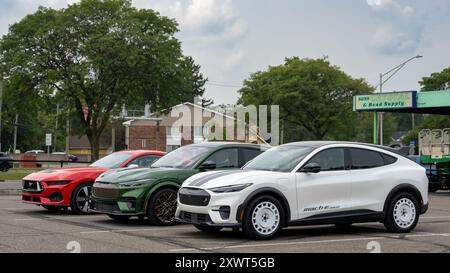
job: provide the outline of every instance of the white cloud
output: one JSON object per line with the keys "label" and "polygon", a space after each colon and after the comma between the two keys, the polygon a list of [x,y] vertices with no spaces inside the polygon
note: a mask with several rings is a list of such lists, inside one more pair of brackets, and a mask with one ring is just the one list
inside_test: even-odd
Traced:
{"label": "white cloud", "polygon": [[367,0],[367,4],[371,6],[378,19],[379,24],[372,36],[372,46],[382,53],[388,54],[407,53],[413,53],[420,47],[423,41],[425,21],[422,14],[418,14],[414,8],[408,5],[402,5],[401,2],[392,0]]}

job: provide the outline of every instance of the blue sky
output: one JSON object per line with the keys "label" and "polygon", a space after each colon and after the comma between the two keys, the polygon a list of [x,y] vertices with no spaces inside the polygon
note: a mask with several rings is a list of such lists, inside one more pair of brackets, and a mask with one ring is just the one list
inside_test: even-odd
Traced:
{"label": "blue sky", "polygon": [[[425,57],[411,63],[384,87],[385,91],[417,90],[419,86],[418,82],[421,78],[450,66],[450,0],[242,0],[132,0],[135,6],[141,8],[153,8],[162,14],[176,19],[180,24],[181,32],[176,35],[182,40],[185,53],[192,56],[202,67],[202,72],[211,81],[207,86],[205,96],[214,99],[216,103],[234,103],[237,98],[237,91],[243,80],[253,72],[266,69],[270,65],[276,65],[282,63],[285,57],[295,56],[313,58],[328,56],[330,61],[354,77],[364,78],[371,84],[376,85],[378,81],[378,73],[386,71],[412,56],[419,54]],[[60,8],[77,1],[67,0],[0,0],[0,34],[6,34],[9,25],[35,10],[40,5]]]}

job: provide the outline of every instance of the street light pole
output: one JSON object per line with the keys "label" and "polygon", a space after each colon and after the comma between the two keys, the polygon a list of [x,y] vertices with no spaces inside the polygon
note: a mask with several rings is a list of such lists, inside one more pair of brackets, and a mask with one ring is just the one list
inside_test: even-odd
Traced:
{"label": "street light pole", "polygon": [[[415,59],[418,59],[424,57],[420,55],[416,55],[388,71],[384,73],[380,73],[380,81],[378,86],[380,95],[383,91],[383,85],[395,75],[408,63]],[[377,118],[378,116],[378,126],[373,126],[379,130],[379,134],[373,133],[376,134],[378,139],[378,141],[374,141],[379,143],[377,144],[383,145],[383,113],[378,113]],[[384,77],[388,77],[385,79],[384,81]]]}

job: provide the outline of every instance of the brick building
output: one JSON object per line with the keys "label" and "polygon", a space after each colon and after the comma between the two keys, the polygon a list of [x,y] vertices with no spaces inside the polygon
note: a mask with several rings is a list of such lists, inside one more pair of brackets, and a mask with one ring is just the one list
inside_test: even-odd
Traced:
{"label": "brick building", "polygon": [[204,136],[209,136],[214,132],[215,128],[222,127],[223,140],[256,143],[266,143],[255,133],[256,130],[246,128],[244,135],[238,135],[236,128],[235,118],[207,108],[203,108],[195,104],[187,102],[171,108],[171,113],[159,115],[159,116],[152,114],[147,117],[132,118],[122,124],[125,126],[125,146],[129,149],[155,149],[169,152],[181,146],[205,141]]}

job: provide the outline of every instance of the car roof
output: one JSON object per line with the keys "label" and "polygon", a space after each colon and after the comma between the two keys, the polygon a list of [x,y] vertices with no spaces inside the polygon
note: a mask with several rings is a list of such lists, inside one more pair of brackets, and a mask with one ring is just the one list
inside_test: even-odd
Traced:
{"label": "car roof", "polygon": [[209,142],[205,142],[194,144],[189,145],[189,146],[206,147],[211,147],[216,148],[230,146],[237,147],[241,147],[258,148],[256,149],[265,148],[270,148],[270,146],[266,145],[249,143],[237,142],[214,141],[213,141]]}
{"label": "car roof", "polygon": [[302,141],[300,142],[296,142],[284,144],[283,146],[290,146],[288,145],[297,146],[302,146],[307,147],[318,148],[323,146],[330,145],[348,144],[364,146],[369,147],[376,148],[391,152],[401,156],[405,156],[398,150],[387,146],[378,145],[367,143],[356,142],[344,141]]}
{"label": "car roof", "polygon": [[134,155],[148,154],[161,155],[165,155],[166,153],[166,152],[154,150],[122,150],[124,151],[119,151],[116,153],[130,153]]}

